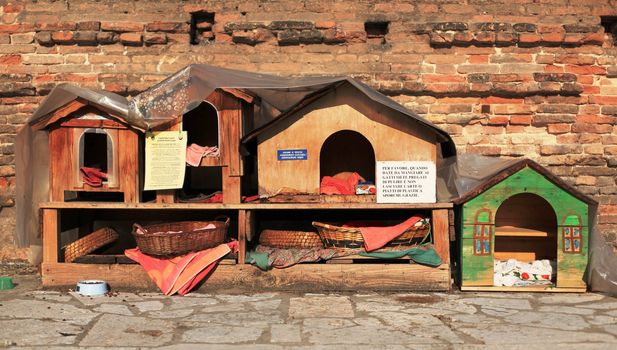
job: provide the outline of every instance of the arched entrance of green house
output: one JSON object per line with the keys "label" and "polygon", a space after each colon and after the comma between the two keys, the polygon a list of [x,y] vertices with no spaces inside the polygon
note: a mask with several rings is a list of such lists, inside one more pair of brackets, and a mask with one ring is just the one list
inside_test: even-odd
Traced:
{"label": "arched entrance of green house", "polygon": [[521,193],[512,196],[503,202],[496,211],[495,220],[494,259],[499,260],[515,259],[524,262],[546,259],[556,261],[557,257],[557,249],[558,225],[555,211],[549,202],[540,196],[532,193]]}

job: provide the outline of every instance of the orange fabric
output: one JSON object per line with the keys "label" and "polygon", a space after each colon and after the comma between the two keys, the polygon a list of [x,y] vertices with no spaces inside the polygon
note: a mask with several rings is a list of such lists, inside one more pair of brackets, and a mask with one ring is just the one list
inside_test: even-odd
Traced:
{"label": "orange fabric", "polygon": [[357,185],[362,178],[359,174],[354,172],[350,176],[345,179],[341,179],[329,176],[324,176],[321,181],[320,188],[320,193],[328,195],[338,194],[343,195],[351,195],[355,194],[355,185]]}
{"label": "orange fabric", "polygon": [[80,169],[81,176],[83,181],[89,185],[93,187],[102,187],[103,181],[108,179],[107,174],[103,172],[99,169],[82,166]]}
{"label": "orange fabric", "polygon": [[176,293],[183,295],[187,293],[209,273],[217,264],[219,260],[227,254],[232,251],[236,252],[238,248],[238,242],[234,241],[226,244],[222,244],[217,247],[168,259],[160,259],[144,254],[137,248],[125,250],[125,255],[131,259],[139,263],[146,271],[149,276],[167,297]]}
{"label": "orange fabric", "polygon": [[381,248],[394,239],[402,234],[402,233],[422,219],[420,216],[414,216],[395,226],[381,227],[358,227],[363,237],[366,251],[370,251]]}

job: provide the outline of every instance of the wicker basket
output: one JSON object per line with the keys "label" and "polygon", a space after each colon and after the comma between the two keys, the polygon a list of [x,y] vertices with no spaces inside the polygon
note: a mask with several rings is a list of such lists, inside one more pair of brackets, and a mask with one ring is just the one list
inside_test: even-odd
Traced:
{"label": "wicker basket", "polygon": [[[364,239],[358,227],[344,227],[327,224],[319,222],[312,222],[312,224],[318,231],[323,242],[326,247],[347,248],[359,248],[363,247]],[[412,226],[386,245],[386,247],[401,246],[409,246],[417,244],[424,240],[430,232],[430,225],[428,222],[420,226]]]}
{"label": "wicker basket", "polygon": [[119,234],[112,228],[108,227],[104,227],[97,230],[69,244],[64,247],[64,261],[69,263],[74,261],[77,258],[89,254],[97,249],[115,241],[119,238]]}
{"label": "wicker basket", "polygon": [[[166,223],[151,225],[143,227],[138,224],[134,224],[132,233],[141,252],[150,255],[165,257],[181,255],[193,251],[197,251],[214,247],[223,243],[229,226],[230,219],[227,217],[221,217],[214,220],[223,219],[226,221],[189,221]],[[211,224],[216,228],[205,228]]]}
{"label": "wicker basket", "polygon": [[324,246],[319,235],[315,232],[281,230],[274,230],[266,229],[261,232],[259,240],[259,244],[270,247],[282,249],[291,249],[289,248],[306,249],[323,248]]}

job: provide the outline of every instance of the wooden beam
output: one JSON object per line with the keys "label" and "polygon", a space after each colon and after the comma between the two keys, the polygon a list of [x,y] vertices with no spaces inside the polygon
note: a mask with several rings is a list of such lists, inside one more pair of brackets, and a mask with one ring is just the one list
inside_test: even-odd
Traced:
{"label": "wooden beam", "polygon": [[448,210],[444,209],[438,209],[432,211],[432,220],[433,240],[434,246],[437,252],[442,259],[443,262],[449,264],[450,260],[449,231]]}
{"label": "wooden beam", "polygon": [[39,208],[62,209],[136,209],[140,210],[165,209],[173,209],[177,210],[192,209],[223,209],[266,210],[270,209],[275,210],[285,209],[300,210],[316,210],[331,209],[341,210],[356,209],[377,210],[382,209],[386,210],[397,209],[405,210],[406,209],[445,209],[453,207],[451,203],[432,203],[410,204],[389,204],[367,203],[234,203],[230,204],[216,203],[131,203],[109,202],[45,202],[39,204]]}
{"label": "wooden beam", "polygon": [[42,209],[42,227],[43,249],[43,262],[48,263],[58,263],[58,241],[59,237],[58,213],[58,209]]}
{"label": "wooden beam", "polygon": [[465,286],[461,287],[461,291],[472,291],[495,292],[551,292],[555,293],[559,292],[566,293],[586,293],[586,288],[559,288],[552,285],[548,285],[546,286],[538,286],[516,287],[494,286]]}
{"label": "wooden beam", "polygon": [[238,256],[238,264],[245,264],[246,248],[246,233],[248,224],[247,219],[247,211],[243,210],[238,210],[238,236],[237,238],[239,243]]}
{"label": "wooden beam", "polygon": [[[300,264],[289,268],[264,271],[250,265],[219,265],[201,288],[203,290],[236,287],[245,290],[285,290],[308,291],[350,291],[365,290],[396,291],[448,291],[450,287],[450,271],[448,263],[435,268],[415,264]],[[99,265],[52,263],[43,263],[42,268],[42,280],[44,286],[71,286],[81,279],[102,279],[108,282],[112,288],[144,288],[155,289],[154,285],[143,269],[138,265],[117,264]]]}

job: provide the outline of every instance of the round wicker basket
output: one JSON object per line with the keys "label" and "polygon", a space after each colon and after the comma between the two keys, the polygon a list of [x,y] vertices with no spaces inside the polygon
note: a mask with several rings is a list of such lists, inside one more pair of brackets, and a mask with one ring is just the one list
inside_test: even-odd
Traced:
{"label": "round wicker basket", "polygon": [[[325,247],[348,248],[363,248],[364,240],[359,228],[355,227],[344,227],[318,222],[312,222],[312,224],[318,231]],[[421,226],[412,226],[386,245],[386,247],[401,246],[410,246],[419,243],[430,233],[430,225],[427,223]]]}
{"label": "round wicker basket", "polygon": [[324,246],[319,235],[315,232],[280,230],[274,230],[266,229],[261,232],[259,240],[259,244],[270,247],[284,249],[290,249],[294,248],[299,249],[306,249],[323,248]]}

